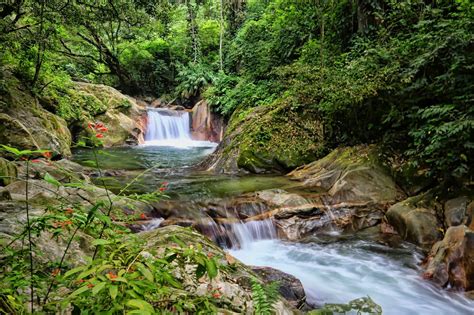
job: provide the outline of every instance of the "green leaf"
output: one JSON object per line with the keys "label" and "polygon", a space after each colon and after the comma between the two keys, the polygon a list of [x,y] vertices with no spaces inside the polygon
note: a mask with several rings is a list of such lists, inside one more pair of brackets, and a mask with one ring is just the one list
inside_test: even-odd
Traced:
{"label": "green leaf", "polygon": [[61,185],[61,183],[48,173],[46,172],[44,176],[44,180],[49,183],[55,185],[53,186],[60,187]]}
{"label": "green leaf", "polygon": [[84,286],[83,286],[76,290],[72,293],[69,295],[69,299],[70,298],[74,297],[89,290],[91,289],[86,285]]}
{"label": "green leaf", "polygon": [[100,282],[100,283],[93,287],[92,291],[92,295],[94,296],[98,293],[104,288],[107,283],[105,282]]}
{"label": "green leaf", "polygon": [[64,274],[64,278],[66,278],[70,276],[83,270],[84,270],[85,266],[81,266],[74,268],[68,271]]}
{"label": "green leaf", "polygon": [[130,307],[136,308],[140,310],[148,313],[151,314],[154,312],[154,309],[152,305],[145,301],[140,299],[133,299],[126,302],[126,305]]}
{"label": "green leaf", "polygon": [[142,264],[140,263],[136,263],[138,269],[148,281],[152,282],[154,281],[154,277],[150,270]]}
{"label": "green leaf", "polygon": [[113,244],[113,241],[109,240],[101,239],[97,239],[95,240],[91,243],[93,246],[102,245],[106,245]]}
{"label": "green leaf", "polygon": [[109,292],[112,299],[115,300],[116,296],[117,298],[118,290],[118,286],[114,285],[113,285],[109,287]]}
{"label": "green leaf", "polygon": [[210,259],[206,260],[206,266],[207,272],[209,276],[211,279],[217,276],[217,266],[214,260],[213,259]]}

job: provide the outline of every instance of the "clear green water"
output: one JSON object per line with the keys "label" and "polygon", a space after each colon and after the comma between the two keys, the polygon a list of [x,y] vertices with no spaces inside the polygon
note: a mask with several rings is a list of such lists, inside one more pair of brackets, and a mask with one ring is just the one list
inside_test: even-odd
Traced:
{"label": "clear green water", "polygon": [[[129,193],[136,192],[149,192],[158,189],[164,181],[169,183],[167,193],[171,198],[194,199],[220,198],[237,195],[244,193],[273,188],[291,188],[295,184],[284,176],[266,175],[242,175],[236,176],[211,174],[206,172],[196,170],[193,166],[202,160],[215,149],[210,147],[180,148],[157,146],[139,146],[135,147],[125,147],[105,149],[98,156],[100,167],[105,170],[103,179],[111,190],[116,191],[140,174],[140,179],[130,187]],[[93,151],[81,149],[74,152],[74,161],[87,166],[89,161],[94,159]],[[150,169],[146,174],[142,174],[146,169]],[[102,181],[96,181],[99,185]]]}

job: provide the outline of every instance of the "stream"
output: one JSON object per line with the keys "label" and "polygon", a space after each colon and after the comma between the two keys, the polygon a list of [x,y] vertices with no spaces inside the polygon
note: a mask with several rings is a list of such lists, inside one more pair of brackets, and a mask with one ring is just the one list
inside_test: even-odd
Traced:
{"label": "stream", "polygon": [[[265,221],[235,224],[232,228],[240,246],[228,246],[227,251],[246,264],[258,266],[269,266],[293,275],[302,281],[309,303],[316,305],[327,303],[345,303],[356,298],[369,296],[382,307],[385,314],[474,314],[474,301],[468,300],[461,294],[442,289],[423,279],[418,265],[422,258],[421,252],[413,245],[402,242],[393,246],[370,233],[346,237],[335,234],[320,238],[315,237],[299,243],[279,240],[272,224]],[[99,158],[101,167],[111,173],[105,176],[112,190],[117,189],[145,169],[153,167],[151,171],[144,175],[138,183],[132,187],[132,192],[143,192],[155,190],[164,181],[169,183],[167,193],[172,200],[199,201],[203,199],[224,198],[271,188],[291,189],[292,182],[282,176],[251,175],[243,176],[214,175],[195,170],[192,166],[212,152],[216,145],[206,141],[193,142],[186,134],[187,130],[173,129],[178,131],[169,139],[150,139],[145,145],[107,149]],[[93,158],[91,152],[86,150],[77,150],[74,155],[75,161],[85,165]],[[173,130],[172,122],[166,120],[167,130]],[[186,119],[179,117],[182,121],[176,121],[186,127]],[[157,135],[162,127],[157,125],[154,129]],[[153,227],[159,228],[159,218]]]}

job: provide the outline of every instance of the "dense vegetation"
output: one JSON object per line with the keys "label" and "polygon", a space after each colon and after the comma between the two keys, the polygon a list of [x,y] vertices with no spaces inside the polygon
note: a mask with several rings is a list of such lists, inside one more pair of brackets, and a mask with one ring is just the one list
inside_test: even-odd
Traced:
{"label": "dense vegetation", "polygon": [[[299,153],[310,147],[322,154],[340,146],[377,143],[404,175],[421,175],[431,179],[433,186],[450,187],[472,185],[474,145],[474,4],[469,0],[152,0],[12,0],[0,2],[0,97],[12,86],[5,78],[12,75],[31,91],[45,109],[65,119],[70,129],[81,126],[96,114],[105,112],[107,106],[74,89],[74,81],[106,84],[132,96],[157,98],[189,107],[204,97],[215,111],[231,121],[228,131],[239,135],[241,123],[255,107],[263,108],[247,125],[259,142],[270,144],[258,153],[289,149]],[[23,293],[31,293],[31,309],[40,308],[47,312],[72,308],[101,312],[110,307],[112,312],[153,313],[155,308],[173,312],[214,312],[224,305],[219,301],[220,293],[198,297],[184,292],[173,275],[174,265],[185,261],[197,264],[196,278],[215,278],[219,272],[225,272],[215,259],[176,240],[179,246],[154,255],[161,258],[151,263],[142,255],[143,244],[127,229],[110,221],[113,200],[85,207],[61,201],[58,205],[49,205],[47,215],[31,220],[18,237],[31,247],[9,248],[1,258],[4,265],[1,280],[0,305],[10,307],[12,312],[23,310],[26,299]],[[41,256],[40,249],[32,249],[32,233],[38,236],[45,231],[68,244],[61,262],[34,263],[33,255]],[[88,263],[75,268],[63,259],[77,234],[92,238],[95,251]],[[277,294],[254,281],[255,309],[269,314]],[[13,156],[26,159],[27,179],[30,165],[43,151],[20,150],[4,147]],[[297,131],[265,126],[254,127],[254,123],[280,122],[282,116],[288,125],[302,122]],[[43,180],[55,186],[84,187],[84,182],[60,183],[48,174]],[[302,154],[284,163],[292,168],[300,165]],[[287,145],[288,132],[306,140]],[[61,304],[60,289],[74,289]],[[236,140],[249,146],[249,157],[256,153],[240,134]],[[132,106],[125,100],[115,107],[125,109]],[[313,161],[316,155],[307,154],[303,163]],[[158,198],[162,196],[143,195],[135,198]],[[52,163],[48,155],[40,163]]]}
{"label": "dense vegetation", "polygon": [[411,170],[419,170],[442,181],[469,177],[472,165],[474,116],[473,95],[473,7],[469,0],[445,1],[412,0],[408,1],[381,0],[303,1],[224,0],[155,1],[139,0],[87,1],[41,1],[15,0],[1,5],[1,66],[11,68],[40,96],[59,96],[60,101],[53,110],[60,114],[71,112],[68,94],[70,80],[83,80],[112,85],[131,95],[151,95],[190,104],[200,97],[208,98],[215,111],[229,117],[235,110],[290,101],[293,108],[313,108],[324,122],[325,146],[329,149],[339,145],[378,142],[410,163]]}

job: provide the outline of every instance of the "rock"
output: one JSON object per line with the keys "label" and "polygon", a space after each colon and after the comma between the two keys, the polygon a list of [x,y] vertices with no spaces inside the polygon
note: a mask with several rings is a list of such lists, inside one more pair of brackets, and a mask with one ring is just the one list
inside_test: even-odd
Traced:
{"label": "rock", "polygon": [[146,108],[139,105],[135,99],[125,95],[113,88],[106,85],[75,82],[74,89],[78,105],[75,106],[80,106],[80,99],[86,99],[95,104],[97,111],[92,113],[86,113],[80,118],[82,125],[77,136],[93,136],[86,127],[88,122],[93,121],[98,121],[103,123],[109,130],[104,136],[103,141],[105,147],[116,146],[127,144],[138,144],[144,142],[144,136],[146,125]]}
{"label": "rock", "polygon": [[460,225],[462,224],[466,224],[469,218],[468,219],[469,214],[467,212],[467,206],[470,201],[468,197],[464,196],[446,201],[444,208],[444,214],[445,224],[447,227]]}
{"label": "rock", "polygon": [[[94,170],[83,166],[67,159],[63,159],[53,162],[43,159],[36,159],[35,161],[30,163],[30,168],[29,172],[30,178],[37,179],[43,179],[46,173],[49,174],[62,183],[67,183],[83,181],[84,180],[88,183],[90,183],[88,174],[93,174]],[[16,163],[18,167],[18,173],[21,179],[26,178],[26,163],[22,161]]]}
{"label": "rock", "polygon": [[430,193],[426,193],[417,196],[411,197],[401,202],[395,204],[388,209],[386,216],[388,223],[393,226],[403,239],[424,247],[433,245],[438,240],[440,236],[441,225],[438,221],[438,214],[442,212],[442,207],[434,198]]}
{"label": "rock", "polygon": [[474,290],[474,232],[462,224],[448,228],[443,239],[435,244],[431,250],[425,265],[426,271],[424,276],[431,279],[443,287],[449,285],[455,289],[470,290]]}
{"label": "rock", "polygon": [[[220,265],[224,267],[220,271],[216,278],[211,281],[206,277],[196,280],[195,277],[195,271],[197,267],[190,259],[184,264],[177,264],[174,276],[183,284],[183,289],[192,294],[201,295],[209,294],[209,290],[218,288],[221,295],[218,303],[226,310],[223,312],[235,312],[241,314],[253,314],[253,304],[251,284],[251,279],[255,277],[250,267],[246,266],[236,259],[227,254],[221,249],[204,236],[191,229],[177,226],[168,226],[151,231],[139,233],[147,243],[145,247],[151,250],[157,249],[158,255],[167,247],[180,246],[175,242],[176,238],[185,243],[185,247],[196,248],[201,247],[203,252],[209,256],[215,257]],[[275,314],[294,314],[297,312],[285,299],[280,298],[276,305]]]}
{"label": "rock", "polygon": [[351,233],[379,224],[383,217],[383,212],[379,210],[372,204],[344,204],[334,205],[330,207],[322,204],[312,204],[303,208],[299,207],[293,207],[289,213],[286,209],[274,212],[275,222],[279,230],[287,239],[295,241],[311,235],[318,234]]}
{"label": "rock", "polygon": [[301,281],[297,278],[291,275],[276,269],[269,267],[263,267],[251,266],[251,269],[266,283],[271,283],[277,281],[279,284],[279,291],[282,296],[294,307],[298,309],[302,308],[306,302],[306,295]]}
{"label": "rock", "polygon": [[222,140],[224,125],[223,118],[212,112],[209,105],[205,100],[202,100],[193,107],[192,112],[192,139],[197,140],[219,142]]}
{"label": "rock", "polygon": [[332,203],[350,202],[352,203],[371,202],[377,204],[390,204],[402,199],[405,195],[396,184],[387,171],[377,153],[377,148],[373,146],[358,146],[354,147],[339,148],[331,152],[330,154],[319,160],[299,168],[288,174],[292,179],[302,182],[302,187],[325,191],[329,194]]}
{"label": "rock", "polygon": [[218,173],[229,173],[250,172],[257,173],[286,172],[298,166],[312,161],[320,156],[324,147],[323,140],[323,130],[322,123],[315,119],[316,113],[308,109],[294,108],[288,103],[282,103],[235,111],[231,118],[223,139],[215,152],[200,164],[201,168]]}
{"label": "rock", "polygon": [[15,164],[5,159],[0,157],[0,186],[4,186],[9,184],[16,180],[18,173],[17,168]]}
{"label": "rock", "polygon": [[11,200],[11,195],[9,191],[2,187],[0,187],[0,201],[4,201]]}
{"label": "rock", "polygon": [[[23,84],[7,70],[2,69],[3,86],[0,95],[0,143],[23,150],[32,150],[45,149],[53,151],[55,155],[66,157],[70,156],[71,135],[65,121],[61,118],[45,110]],[[9,155],[4,151],[0,151],[0,155],[5,156]]]}

